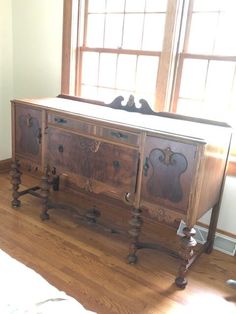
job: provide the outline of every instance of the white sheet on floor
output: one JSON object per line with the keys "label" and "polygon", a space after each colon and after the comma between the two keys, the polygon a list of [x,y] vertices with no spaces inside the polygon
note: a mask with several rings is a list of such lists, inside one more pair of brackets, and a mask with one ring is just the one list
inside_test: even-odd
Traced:
{"label": "white sheet on floor", "polygon": [[40,275],[33,270],[11,257],[6,253],[0,249],[0,313],[3,314],[68,314],[83,314],[95,313],[85,309],[78,301],[68,295],[64,292],[59,290],[50,284]]}

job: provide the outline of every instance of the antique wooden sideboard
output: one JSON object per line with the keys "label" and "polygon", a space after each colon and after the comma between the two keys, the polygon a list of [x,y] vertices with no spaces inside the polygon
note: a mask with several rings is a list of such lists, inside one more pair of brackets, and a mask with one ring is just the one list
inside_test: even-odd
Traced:
{"label": "antique wooden sideboard", "polygon": [[[118,97],[109,105],[99,102],[63,95],[53,98],[12,100],[13,163],[11,173],[13,189],[12,207],[20,207],[20,197],[28,193],[42,198],[42,219],[49,219],[48,210],[53,206],[50,202],[50,187],[58,191],[60,177],[66,175],[74,186],[92,193],[108,196],[112,205],[112,200],[120,200],[129,205],[131,215],[129,232],[131,239],[128,260],[131,264],[137,261],[137,250],[143,248],[157,248],[158,244],[146,244],[139,241],[143,221],[141,212],[146,211],[152,220],[167,224],[177,229],[182,219],[186,224],[179,254],[181,260],[179,270],[175,283],[183,289],[187,283],[186,274],[189,267],[201,252],[211,252],[216,228],[231,136],[231,129],[227,124],[170,114],[152,112],[145,100],[140,100],[139,106],[135,105],[133,97],[124,106],[122,96]],[[212,208],[212,212],[207,241],[198,254],[194,253],[196,243],[194,226],[199,218]],[[21,176],[22,172],[42,174],[41,185],[20,191]],[[97,210],[90,210],[88,216],[91,221],[96,222]]]}

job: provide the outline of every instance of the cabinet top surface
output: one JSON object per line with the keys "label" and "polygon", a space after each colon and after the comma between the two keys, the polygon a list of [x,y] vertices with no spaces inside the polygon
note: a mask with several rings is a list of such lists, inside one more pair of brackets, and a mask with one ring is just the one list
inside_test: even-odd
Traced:
{"label": "cabinet top surface", "polygon": [[50,110],[54,110],[61,113],[70,114],[77,117],[81,117],[94,120],[139,130],[155,133],[165,133],[186,138],[199,142],[207,142],[209,138],[218,138],[223,132],[222,131],[227,129],[230,133],[230,128],[221,127],[213,125],[206,124],[189,121],[180,120],[150,115],[146,115],[139,113],[125,111],[97,105],[84,102],[55,97],[55,98],[24,99],[13,100],[16,103],[20,103],[26,105],[32,105]]}

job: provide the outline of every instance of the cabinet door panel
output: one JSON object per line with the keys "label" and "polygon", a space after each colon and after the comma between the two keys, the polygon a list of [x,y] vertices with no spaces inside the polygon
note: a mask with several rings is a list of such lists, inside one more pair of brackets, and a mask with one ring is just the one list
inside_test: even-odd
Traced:
{"label": "cabinet door panel", "polygon": [[195,158],[196,146],[189,144],[156,137],[146,137],[143,178],[142,185],[142,192],[141,199],[153,204],[161,205],[180,210],[185,212],[187,210],[192,181],[194,177],[195,165],[196,163]]}
{"label": "cabinet door panel", "polygon": [[42,119],[42,115],[41,110],[36,109],[28,107],[21,106],[15,105],[15,119],[16,123],[15,128],[15,150],[18,155],[26,157],[26,159],[30,159],[39,163],[41,159],[41,141]]}
{"label": "cabinet door panel", "polygon": [[52,128],[49,127],[47,137],[48,146],[47,149],[47,163],[52,167],[54,167],[66,173],[78,174],[87,178],[96,180],[127,192],[134,192],[135,190],[137,171],[139,154],[137,150],[107,143],[94,139]]}

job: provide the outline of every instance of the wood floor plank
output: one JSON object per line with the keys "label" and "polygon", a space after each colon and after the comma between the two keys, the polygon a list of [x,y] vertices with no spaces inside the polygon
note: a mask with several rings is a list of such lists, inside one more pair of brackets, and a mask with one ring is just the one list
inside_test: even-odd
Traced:
{"label": "wood floor plank", "polygon": [[[236,258],[215,251],[210,255],[203,254],[190,270],[188,275],[189,283],[185,290],[180,290],[173,284],[179,263],[177,259],[153,250],[142,250],[138,251],[139,261],[137,265],[129,265],[126,261],[126,256],[128,252],[128,236],[126,232],[119,234],[112,234],[86,225],[65,211],[52,210],[50,220],[42,222],[39,217],[41,206],[40,200],[29,195],[21,197],[22,205],[19,209],[11,209],[11,186],[8,174],[0,174],[0,248],[39,273],[53,285],[79,300],[85,307],[98,313],[144,314],[191,313],[207,312],[208,307],[215,313],[228,313],[236,310],[236,291],[226,285],[225,281],[230,278],[236,278]],[[159,226],[147,224],[142,236],[149,238],[156,231],[158,237],[165,239],[175,247],[177,240],[175,233]],[[23,183],[26,187],[34,184],[37,180],[25,176]],[[76,197],[65,193],[63,197],[72,201],[77,202]],[[81,207],[86,200],[81,199],[79,203]],[[125,221],[119,221],[119,225],[125,224]],[[116,219],[119,212],[114,213]],[[110,214],[112,219],[112,210]]]}

